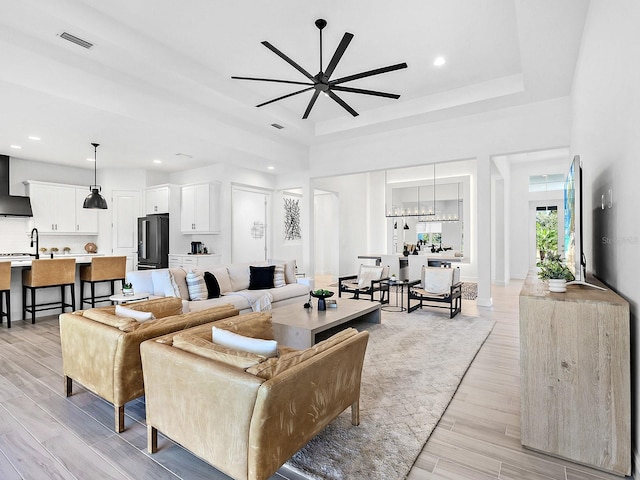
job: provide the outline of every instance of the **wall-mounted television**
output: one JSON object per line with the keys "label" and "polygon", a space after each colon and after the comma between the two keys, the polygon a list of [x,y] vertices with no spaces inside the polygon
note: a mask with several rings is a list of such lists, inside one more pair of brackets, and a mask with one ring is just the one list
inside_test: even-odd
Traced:
{"label": "wall-mounted television", "polygon": [[586,257],[584,253],[583,242],[583,193],[582,164],[579,155],[575,155],[572,161],[565,180],[564,189],[564,256],[565,262],[575,277],[575,281],[567,283],[570,284],[578,284],[604,290],[604,288],[586,282]]}
{"label": "wall-mounted television", "polygon": [[565,262],[576,278],[577,281],[586,281],[586,259],[583,252],[582,231],[582,167],[579,155],[575,155],[572,161],[564,183],[564,258]]}

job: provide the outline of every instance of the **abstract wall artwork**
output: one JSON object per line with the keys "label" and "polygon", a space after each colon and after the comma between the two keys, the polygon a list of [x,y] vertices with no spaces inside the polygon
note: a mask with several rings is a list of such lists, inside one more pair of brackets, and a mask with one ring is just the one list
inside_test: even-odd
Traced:
{"label": "abstract wall artwork", "polygon": [[284,239],[290,241],[301,240],[301,225],[300,198],[288,196],[283,196],[284,206]]}

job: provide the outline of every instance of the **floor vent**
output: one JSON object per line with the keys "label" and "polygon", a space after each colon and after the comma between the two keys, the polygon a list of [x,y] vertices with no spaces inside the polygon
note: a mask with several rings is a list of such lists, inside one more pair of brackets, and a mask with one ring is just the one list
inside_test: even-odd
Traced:
{"label": "floor vent", "polygon": [[285,128],[283,126],[276,123],[272,123],[271,126],[277,129],[281,129]]}
{"label": "floor vent", "polygon": [[89,49],[94,46],[93,45],[93,44],[89,42],[66,32],[64,32],[59,36],[64,39],[80,46],[84,48]]}

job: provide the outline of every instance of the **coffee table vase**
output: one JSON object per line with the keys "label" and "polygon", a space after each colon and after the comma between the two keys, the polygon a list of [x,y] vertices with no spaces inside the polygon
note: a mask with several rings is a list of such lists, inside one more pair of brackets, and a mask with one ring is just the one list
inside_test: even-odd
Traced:
{"label": "coffee table vase", "polygon": [[318,311],[322,311],[326,310],[326,303],[325,298],[318,298]]}

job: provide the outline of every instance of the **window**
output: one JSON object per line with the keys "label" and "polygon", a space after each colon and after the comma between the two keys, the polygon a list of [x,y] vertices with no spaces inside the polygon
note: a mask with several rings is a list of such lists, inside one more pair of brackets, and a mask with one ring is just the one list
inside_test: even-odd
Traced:
{"label": "window", "polygon": [[564,186],[564,174],[554,174],[550,175],[544,174],[542,175],[534,175],[529,177],[529,192],[537,192],[554,191],[563,190]]}

